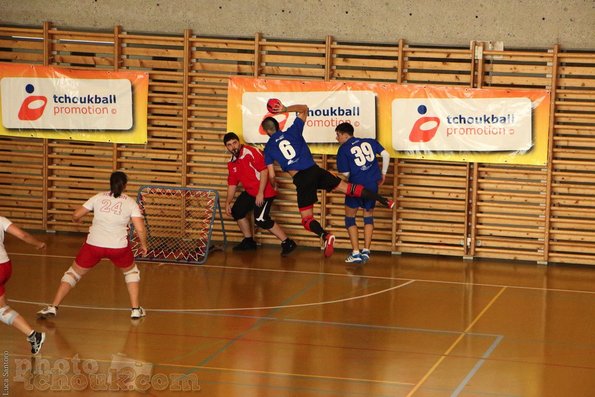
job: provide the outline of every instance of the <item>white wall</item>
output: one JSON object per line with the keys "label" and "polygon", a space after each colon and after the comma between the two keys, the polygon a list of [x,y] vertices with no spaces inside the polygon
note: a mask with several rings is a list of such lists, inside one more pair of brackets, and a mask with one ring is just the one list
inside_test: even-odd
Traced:
{"label": "white wall", "polygon": [[595,49],[595,0],[495,0],[491,1],[437,0],[296,0],[290,1],[270,0],[103,0],[0,0],[0,24],[9,25],[40,26],[43,21],[51,21],[59,28],[86,28],[109,31],[119,24],[128,32],[181,33],[188,27],[197,35],[249,37],[260,31],[266,38],[322,40],[329,35],[342,42],[362,42],[393,43],[402,38],[412,44],[468,45],[471,40],[492,41],[503,41],[505,48],[548,48],[557,43],[564,49]]}

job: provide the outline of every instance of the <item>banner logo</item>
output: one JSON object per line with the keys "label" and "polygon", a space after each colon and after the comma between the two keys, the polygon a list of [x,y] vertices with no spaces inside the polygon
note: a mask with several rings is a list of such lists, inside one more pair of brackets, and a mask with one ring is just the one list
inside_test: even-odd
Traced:
{"label": "banner logo", "polygon": [[[36,95],[34,96],[29,96],[24,99],[19,110],[18,115],[19,120],[32,121],[39,119],[42,115],[44,111],[47,104],[47,97],[43,96]],[[33,84],[26,84],[25,90],[28,94],[32,94],[35,89]]]}
{"label": "banner logo", "polygon": [[131,130],[133,123],[132,88],[130,80],[126,79],[99,79],[27,77],[3,77],[1,81],[1,91],[0,104],[2,108],[2,126],[8,129],[37,129],[96,130]]}
{"label": "banner logo", "polygon": [[533,146],[532,123],[532,106],[530,98],[518,97],[494,98],[400,98],[392,101],[392,122],[393,148],[398,151],[467,152],[529,151]]}
{"label": "banner logo", "polygon": [[412,142],[427,142],[434,138],[440,124],[440,119],[436,117],[432,117],[424,116],[427,112],[427,107],[424,105],[420,105],[417,109],[418,113],[423,116],[417,120],[413,126],[409,135],[409,140]]}

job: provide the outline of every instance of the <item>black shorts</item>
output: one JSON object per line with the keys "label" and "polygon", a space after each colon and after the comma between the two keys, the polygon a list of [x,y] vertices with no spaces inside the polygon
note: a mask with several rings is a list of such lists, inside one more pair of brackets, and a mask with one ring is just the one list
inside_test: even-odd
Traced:
{"label": "black shorts", "polygon": [[341,180],[338,176],[334,175],[328,171],[319,167],[317,164],[307,169],[300,171],[293,176],[293,182],[296,187],[297,193],[297,198],[298,206],[300,209],[312,206],[318,201],[317,194],[317,189],[323,189],[330,192],[340,184]]}
{"label": "black shorts", "polygon": [[255,219],[270,220],[270,211],[272,203],[275,197],[264,198],[263,206],[260,207],[255,204],[255,197],[251,196],[244,190],[237,198],[232,207],[232,215],[235,220],[244,219],[250,211],[254,210],[254,215]]}

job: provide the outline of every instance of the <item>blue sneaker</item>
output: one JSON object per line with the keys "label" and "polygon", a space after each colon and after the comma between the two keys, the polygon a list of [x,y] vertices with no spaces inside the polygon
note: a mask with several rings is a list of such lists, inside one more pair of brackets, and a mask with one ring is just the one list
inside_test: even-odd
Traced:
{"label": "blue sneaker", "polygon": [[347,257],[345,261],[347,263],[362,263],[363,261],[362,257],[360,253],[353,253]]}
{"label": "blue sneaker", "polygon": [[369,260],[370,254],[370,250],[368,249],[363,249],[361,252],[361,256],[363,261],[366,262]]}

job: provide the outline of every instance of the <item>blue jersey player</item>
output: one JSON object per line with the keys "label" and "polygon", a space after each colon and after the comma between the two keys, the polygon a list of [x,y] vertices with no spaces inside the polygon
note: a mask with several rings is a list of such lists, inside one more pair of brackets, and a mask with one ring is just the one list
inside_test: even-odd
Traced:
{"label": "blue jersey player", "polygon": [[[362,138],[354,137],[354,127],[348,123],[341,123],[335,129],[337,141],[341,144],[337,153],[337,170],[347,178],[349,182],[363,185],[368,191],[378,192],[378,187],[384,183],[390,159],[389,154],[379,142],[371,138]],[[344,262],[351,263],[361,263],[369,260],[374,224],[373,212],[375,205],[375,200],[352,197],[345,197],[345,224],[353,250]],[[360,207],[364,212],[364,248],[360,254],[358,230],[355,217]],[[380,169],[377,158],[378,153],[382,158],[382,170]]]}
{"label": "blue jersey player", "polygon": [[267,117],[262,121],[261,126],[270,137],[264,149],[265,161],[269,170],[269,176],[272,185],[276,185],[274,178],[274,161],[278,163],[282,170],[287,172],[292,176],[294,185],[296,186],[298,206],[304,228],[323,238],[324,242],[324,256],[329,257],[334,251],[335,236],[323,229],[319,222],[313,218],[313,206],[318,201],[317,194],[317,189],[324,189],[328,191],[339,191],[351,197],[359,197],[379,201],[390,208],[394,207],[394,202],[366,189],[362,185],[344,182],[341,178],[321,168],[315,163],[309,148],[303,136],[303,131],[309,108],[305,105],[292,105],[286,108],[280,101],[272,110],[273,114],[292,112],[297,112],[297,117],[291,126],[285,131],[280,131],[278,121],[272,117]]}

